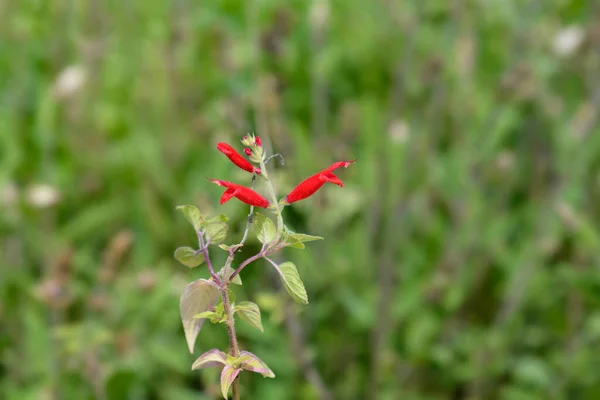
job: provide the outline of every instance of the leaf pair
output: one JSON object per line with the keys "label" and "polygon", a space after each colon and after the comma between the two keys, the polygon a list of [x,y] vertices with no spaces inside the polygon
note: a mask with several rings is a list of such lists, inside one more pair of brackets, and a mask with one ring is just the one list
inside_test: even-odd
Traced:
{"label": "leaf pair", "polygon": [[192,370],[223,365],[224,367],[221,373],[221,389],[223,397],[227,400],[229,389],[241,370],[245,370],[253,372],[259,373],[265,377],[274,378],[275,374],[266,364],[255,355],[246,351],[241,351],[239,357],[232,357],[217,349],[211,349],[199,357],[192,365]]}

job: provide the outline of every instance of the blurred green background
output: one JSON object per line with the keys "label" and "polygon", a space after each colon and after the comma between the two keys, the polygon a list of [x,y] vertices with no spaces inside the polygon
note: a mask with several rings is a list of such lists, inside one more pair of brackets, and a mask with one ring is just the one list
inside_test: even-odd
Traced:
{"label": "blurred green background", "polygon": [[[267,263],[257,262],[242,272],[244,287],[235,294],[257,302],[263,310],[264,334],[239,321],[240,345],[265,360],[278,376],[273,381],[251,373],[242,374],[242,399],[600,399],[600,208],[600,132],[597,121],[600,101],[600,5],[593,0],[429,0],[425,1],[295,0],[133,1],[11,0],[0,4],[0,399],[219,399],[218,370],[189,371],[195,356],[188,353],[179,317],[179,295],[187,282],[208,275],[203,267],[189,271],[171,258],[176,246],[194,245],[195,235],[175,205],[192,203],[205,212],[229,214],[231,244],[240,238],[248,209],[235,200],[218,207],[222,191],[204,178],[213,177],[248,184],[248,175],[236,169],[214,146],[224,140],[241,149],[238,139],[252,130],[262,137],[267,150],[285,155],[285,167],[270,163],[280,195],[335,160],[358,159],[352,167],[338,172],[346,187],[327,185],[316,195],[285,209],[285,218],[290,228],[327,238],[280,256],[297,264],[311,303],[301,307],[291,302]],[[225,327],[206,324],[199,335],[195,357],[212,347],[227,347]],[[242,255],[255,254],[259,245],[250,241]],[[214,248],[215,263],[222,263],[226,254]]]}

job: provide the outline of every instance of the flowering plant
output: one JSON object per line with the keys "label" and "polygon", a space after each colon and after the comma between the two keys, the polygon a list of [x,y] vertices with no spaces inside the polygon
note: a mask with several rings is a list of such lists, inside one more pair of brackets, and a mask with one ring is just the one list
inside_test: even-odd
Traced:
{"label": "flowering plant", "polygon": [[[286,205],[305,199],[313,194],[327,182],[343,187],[343,182],[331,172],[341,167],[347,168],[354,161],[341,161],[318,173],[307,178],[279,201],[265,166],[276,154],[267,158],[259,136],[247,135],[241,139],[247,159],[226,143],[218,143],[217,149],[227,156],[233,164],[252,174],[251,187],[217,179],[208,179],[225,190],[220,200],[220,205],[234,198],[250,206],[247,224],[243,237],[239,243],[228,245],[222,243],[227,235],[228,228],[226,215],[209,218],[201,213],[196,207],[189,205],[178,206],[195,230],[199,248],[181,247],[175,251],[175,258],[185,266],[193,268],[205,263],[211,278],[195,280],[185,287],[180,300],[180,311],[188,348],[193,353],[195,341],[205,320],[226,324],[230,347],[227,353],[217,349],[211,349],[202,354],[192,365],[193,370],[209,367],[222,367],[221,378],[221,391],[226,400],[231,386],[234,399],[239,399],[239,373],[244,370],[258,373],[271,378],[275,376],[269,367],[257,356],[247,351],[240,350],[236,336],[234,315],[262,331],[261,314],[258,305],[249,301],[234,303],[230,284],[242,285],[239,273],[251,263],[262,258],[269,262],[276,270],[284,287],[294,300],[304,304],[308,303],[307,292],[294,264],[290,262],[276,263],[270,256],[285,247],[304,248],[304,243],[322,239],[321,237],[292,232],[283,224],[282,211]],[[259,252],[234,266],[235,255],[244,244],[251,228],[262,245]],[[217,272],[212,264],[209,253],[209,245],[216,245],[228,254],[225,264]],[[269,200],[251,188],[257,176],[262,177],[266,184]],[[254,212],[254,208],[268,209],[275,217],[276,223],[262,213]]]}

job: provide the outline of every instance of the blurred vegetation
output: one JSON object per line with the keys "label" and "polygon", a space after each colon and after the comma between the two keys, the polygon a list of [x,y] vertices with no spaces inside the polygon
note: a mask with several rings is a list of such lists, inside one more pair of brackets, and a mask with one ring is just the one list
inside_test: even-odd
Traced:
{"label": "blurred vegetation", "polygon": [[[179,294],[187,282],[208,275],[204,269],[189,271],[171,259],[176,245],[193,244],[193,234],[174,206],[193,203],[206,213],[226,212],[232,219],[232,237],[240,238],[247,209],[234,200],[219,208],[220,191],[204,177],[247,182],[214,147],[219,140],[235,144],[246,132],[257,132],[271,151],[283,153],[287,164],[274,170],[281,195],[307,176],[340,159],[358,159],[355,165],[339,174],[346,188],[327,185],[319,194],[284,211],[289,227],[326,238],[302,251],[289,250],[284,256],[297,264],[309,292],[310,305],[293,305],[268,266],[260,262],[243,271],[244,293],[263,308],[264,334],[239,322],[240,345],[264,359],[278,376],[272,381],[253,374],[242,375],[242,394],[254,399],[600,399],[600,231],[600,131],[597,120],[600,103],[600,6],[591,0],[263,1],[19,1],[0,1],[0,379],[1,399],[218,399],[218,370],[189,371],[194,358],[187,350],[178,311]],[[205,325],[196,344],[196,356],[210,348],[228,346],[224,326]],[[258,244],[250,242],[243,254],[254,254]],[[212,251],[218,264],[225,255]]]}

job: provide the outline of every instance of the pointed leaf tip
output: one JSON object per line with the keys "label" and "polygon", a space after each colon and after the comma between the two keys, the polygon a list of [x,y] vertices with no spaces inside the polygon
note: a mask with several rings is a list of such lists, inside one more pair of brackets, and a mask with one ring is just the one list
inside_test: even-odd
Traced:
{"label": "pointed leaf tip", "polygon": [[264,378],[265,377],[273,378],[276,376],[273,372],[262,360],[252,353],[245,351],[241,351],[239,359],[241,363],[240,362],[240,367],[245,370],[254,372],[262,374]]}
{"label": "pointed leaf tip", "polygon": [[304,304],[308,304],[308,299],[306,290],[302,281],[298,273],[296,266],[291,262],[284,262],[276,267],[276,268],[280,275],[281,280],[285,288],[292,298],[297,302]]}
{"label": "pointed leaf tip", "polygon": [[229,388],[241,370],[241,368],[234,368],[230,365],[226,365],[223,369],[221,375],[221,388],[222,394],[225,399],[228,399]]}

